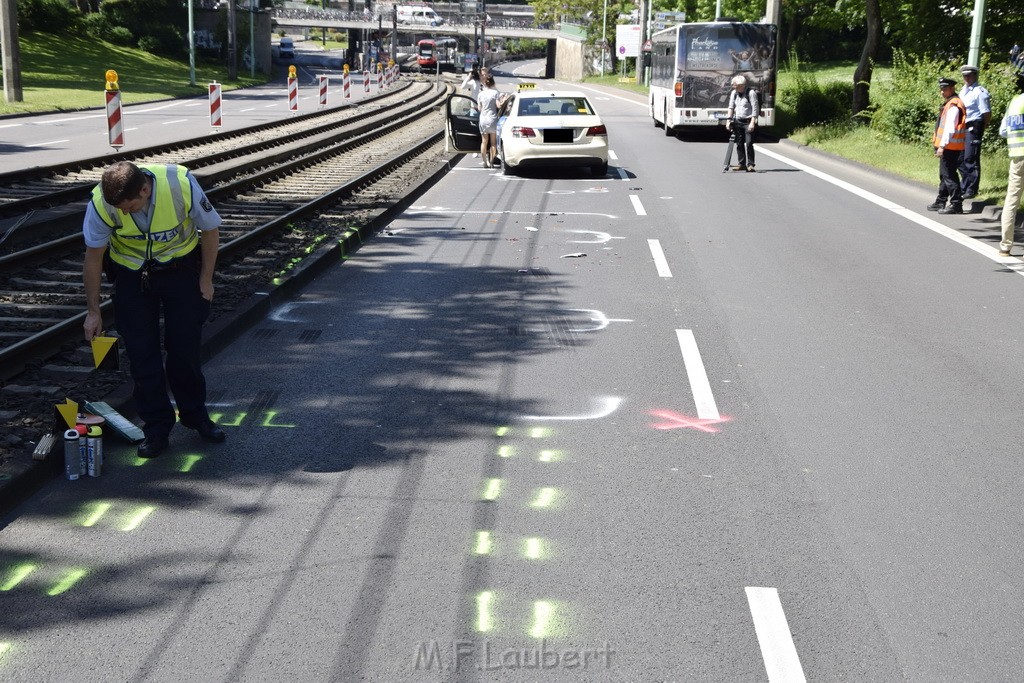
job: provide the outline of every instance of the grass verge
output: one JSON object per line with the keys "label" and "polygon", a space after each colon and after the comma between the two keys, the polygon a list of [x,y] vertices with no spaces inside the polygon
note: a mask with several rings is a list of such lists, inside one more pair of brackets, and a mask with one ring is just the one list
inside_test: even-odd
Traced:
{"label": "grass verge", "polygon": [[228,82],[226,68],[196,63],[195,86],[189,86],[189,65],[132,48],[117,46],[90,38],[33,33],[20,36],[23,102],[0,103],[0,114],[63,111],[104,106],[104,73],[111,68],[118,72],[122,94],[122,102],[126,104],[206,93],[207,82],[215,80],[223,83],[226,90],[265,82],[265,78],[250,79],[246,76]]}

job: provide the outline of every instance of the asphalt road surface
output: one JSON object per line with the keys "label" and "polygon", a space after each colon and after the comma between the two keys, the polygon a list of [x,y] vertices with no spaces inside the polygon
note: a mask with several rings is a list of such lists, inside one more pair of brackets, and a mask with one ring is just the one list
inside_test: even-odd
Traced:
{"label": "asphalt road surface", "polygon": [[143,463],[129,447],[108,441],[109,472],[99,479],[53,482],[6,519],[0,533],[0,676],[6,680],[741,681],[1018,681],[1022,663],[1020,388],[1023,290],[1019,259],[996,257],[995,224],[978,216],[938,217],[923,210],[933,193],[782,144],[759,145],[756,173],[722,173],[723,137],[667,138],[650,123],[642,98],[587,89],[609,129],[613,157],[607,178],[560,171],[507,178],[467,157],[391,226],[207,363],[211,402],[229,441],[210,447],[179,427],[165,456]]}

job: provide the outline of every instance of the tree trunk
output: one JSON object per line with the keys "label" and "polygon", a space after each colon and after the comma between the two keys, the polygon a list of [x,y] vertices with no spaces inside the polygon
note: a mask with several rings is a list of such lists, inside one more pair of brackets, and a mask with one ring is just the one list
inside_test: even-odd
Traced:
{"label": "tree trunk", "polygon": [[852,115],[856,116],[868,108],[870,100],[869,92],[873,66],[882,40],[882,20],[879,0],[865,0],[866,6],[866,25],[867,33],[863,50],[854,77],[852,107]]}

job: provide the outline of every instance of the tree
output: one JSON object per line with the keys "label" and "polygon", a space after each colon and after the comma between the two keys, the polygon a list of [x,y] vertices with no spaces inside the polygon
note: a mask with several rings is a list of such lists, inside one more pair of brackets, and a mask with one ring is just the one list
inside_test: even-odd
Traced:
{"label": "tree", "polygon": [[865,11],[867,34],[859,62],[854,74],[854,85],[851,112],[855,117],[868,108],[870,97],[870,85],[873,68],[881,44],[883,26],[881,10],[878,0],[865,0]]}

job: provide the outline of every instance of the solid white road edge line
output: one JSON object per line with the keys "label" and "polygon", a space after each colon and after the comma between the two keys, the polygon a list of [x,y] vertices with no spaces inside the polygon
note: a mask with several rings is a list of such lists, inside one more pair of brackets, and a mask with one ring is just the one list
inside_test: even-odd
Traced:
{"label": "solid white road edge line", "polygon": [[638,196],[639,195],[629,195],[630,200],[638,216],[646,216],[647,214]]}
{"label": "solid white road edge line", "polygon": [[657,272],[660,277],[666,277],[671,278],[672,274],[659,240],[653,239],[648,239],[648,244],[656,265]]}
{"label": "solid white road edge line", "polygon": [[59,140],[44,142],[37,143],[28,145],[25,147],[31,148],[57,144],[62,143],[69,142],[68,138],[67,139]]}
{"label": "solid white road edge line", "polygon": [[806,682],[806,680],[776,588],[756,587],[745,587],[746,593],[769,682],[773,683]]}
{"label": "solid white road edge line", "polygon": [[692,394],[696,405],[698,417],[702,419],[721,419],[713,395],[702,359],[692,330],[686,329],[677,329],[676,332]]}
{"label": "solid white road edge line", "polygon": [[823,172],[767,149],[760,145],[754,146],[758,152],[805,172],[875,204],[974,251],[979,254],[996,262],[1019,274],[1024,276],[1024,264],[1017,258],[999,256],[997,248],[983,244],[972,238],[967,236],[932,219],[861,188]]}

